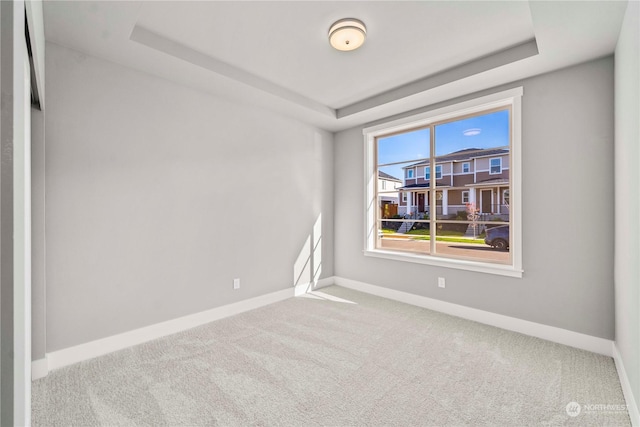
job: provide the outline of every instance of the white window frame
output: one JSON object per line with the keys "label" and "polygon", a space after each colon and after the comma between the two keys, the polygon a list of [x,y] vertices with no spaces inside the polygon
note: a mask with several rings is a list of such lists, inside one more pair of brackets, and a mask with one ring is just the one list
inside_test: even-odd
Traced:
{"label": "white window frame", "polygon": [[425,169],[424,179],[427,181],[431,180],[430,179],[430,166],[426,166]]}
{"label": "white window frame", "polygon": [[386,180],[380,180],[382,181],[381,184],[382,190],[386,190]]}
{"label": "white window frame", "polygon": [[436,180],[441,179],[442,179],[442,165],[436,165],[435,170],[435,176]]}
{"label": "white window frame", "polygon": [[407,169],[407,179],[414,179],[414,170],[413,168],[411,169]]}
{"label": "white window frame", "polygon": [[[522,205],[521,124],[523,87],[518,87],[478,98],[380,124],[363,129],[365,147],[364,170],[365,174],[364,209],[365,215],[363,239],[365,256],[478,272],[521,278],[523,274],[522,263]],[[375,195],[376,197],[375,178],[377,168],[375,146],[375,138],[397,132],[401,132],[438,122],[505,106],[511,106],[510,188],[510,240],[511,264],[500,264],[393,251],[376,248],[377,238],[378,240]]]}
{"label": "white window frame", "polygon": [[403,192],[402,195],[402,202],[405,203],[407,202],[407,193]]}
{"label": "white window frame", "polygon": [[[462,173],[470,173],[470,162],[463,162],[462,165]],[[466,169],[465,171],[465,167],[466,165]]]}
{"label": "white window frame", "polygon": [[[470,197],[470,193],[467,189],[467,191],[462,191],[461,194],[461,200],[463,204],[469,203]],[[466,197],[466,202],[465,199],[465,195]]]}
{"label": "white window frame", "polygon": [[[489,174],[491,175],[495,175],[502,174],[503,169],[502,166],[502,158],[500,157],[493,157],[489,159]],[[499,161],[499,170],[498,172],[494,172],[492,171],[493,167],[492,163],[494,159]]]}

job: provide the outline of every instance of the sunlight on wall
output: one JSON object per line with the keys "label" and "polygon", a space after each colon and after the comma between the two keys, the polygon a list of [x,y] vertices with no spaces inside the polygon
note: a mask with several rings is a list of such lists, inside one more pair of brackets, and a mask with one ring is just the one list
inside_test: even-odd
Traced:
{"label": "sunlight on wall", "polygon": [[320,278],[322,270],[322,214],[320,214],[317,219],[314,225],[312,235],[313,248],[311,261],[313,268],[313,285],[315,286]]}
{"label": "sunlight on wall", "polygon": [[306,239],[294,264],[293,270],[295,291],[296,296],[303,294],[315,288],[320,278],[322,270],[322,214],[319,214],[310,234]]}
{"label": "sunlight on wall", "polygon": [[309,235],[306,239],[294,264],[293,273],[294,286],[297,288],[310,284],[311,280],[311,236]]}

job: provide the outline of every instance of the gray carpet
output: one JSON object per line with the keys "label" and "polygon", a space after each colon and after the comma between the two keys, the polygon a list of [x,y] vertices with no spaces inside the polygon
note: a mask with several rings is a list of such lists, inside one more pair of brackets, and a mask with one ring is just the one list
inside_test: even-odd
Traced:
{"label": "gray carpet", "polygon": [[[576,349],[343,288],[332,286],[313,296],[294,298],[53,372],[33,384],[33,426],[143,425],[308,426],[528,425],[631,425],[627,412],[594,405],[625,405],[613,359]],[[575,418],[567,415],[566,405],[573,401],[580,403],[582,410]]]}

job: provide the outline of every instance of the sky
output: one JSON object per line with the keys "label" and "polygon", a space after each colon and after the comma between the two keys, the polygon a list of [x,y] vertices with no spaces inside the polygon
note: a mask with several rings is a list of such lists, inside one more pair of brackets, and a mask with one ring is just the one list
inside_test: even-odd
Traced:
{"label": "sky", "polygon": [[[495,148],[509,145],[509,118],[507,109],[496,112],[438,125],[435,128],[436,155],[439,156],[468,148]],[[417,160],[428,158],[430,154],[430,129],[423,129],[415,131],[378,139],[378,165],[397,162],[408,162],[400,165],[381,166],[379,169],[397,178],[402,180],[402,167],[413,163]]]}

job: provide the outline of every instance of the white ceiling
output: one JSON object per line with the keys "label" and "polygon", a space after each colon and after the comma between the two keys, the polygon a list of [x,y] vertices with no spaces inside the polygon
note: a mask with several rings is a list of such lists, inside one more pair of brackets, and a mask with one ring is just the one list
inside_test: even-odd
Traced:
{"label": "white ceiling", "polygon": [[[496,1],[413,1],[346,2],[312,1],[207,2],[161,1],[46,2],[44,8],[46,40],[232,100],[268,108],[332,131],[343,129],[422,106],[610,54],[614,50],[626,5],[625,1],[554,2]],[[356,52],[340,52],[332,49],[327,42],[327,31],[332,22],[345,17],[359,18],[367,24],[368,36],[365,45]]]}

